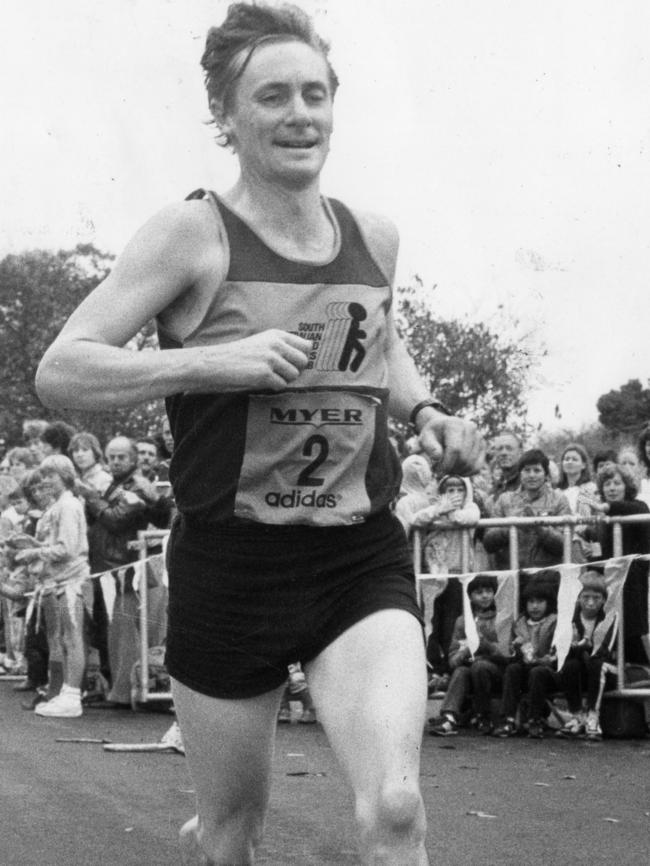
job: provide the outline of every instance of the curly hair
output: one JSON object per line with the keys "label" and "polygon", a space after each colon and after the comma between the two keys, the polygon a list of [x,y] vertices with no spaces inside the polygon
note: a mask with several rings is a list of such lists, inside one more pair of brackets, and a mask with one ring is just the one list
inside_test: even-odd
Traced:
{"label": "curly hair", "polygon": [[637,482],[629,471],[620,465],[614,464],[606,464],[599,470],[596,480],[599,494],[603,499],[603,489],[606,482],[619,475],[625,486],[625,491],[624,500],[630,501],[635,499],[638,491]]}
{"label": "curly hair", "polygon": [[[311,18],[300,8],[291,4],[272,6],[261,3],[238,3],[230,4],[225,21],[218,27],[211,27],[207,33],[206,44],[201,61],[209,101],[217,100],[226,111],[230,108],[236,85],[243,74],[256,48],[263,44],[291,41],[298,41],[310,46],[322,55],[327,65],[330,87],[333,96],[338,86],[338,78],[328,58],[329,44],[316,33]],[[230,144],[228,134],[221,132],[217,142],[224,147]]]}

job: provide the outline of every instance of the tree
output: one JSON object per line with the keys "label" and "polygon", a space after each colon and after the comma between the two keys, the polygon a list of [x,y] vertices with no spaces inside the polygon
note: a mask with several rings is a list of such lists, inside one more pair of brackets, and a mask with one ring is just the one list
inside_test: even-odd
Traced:
{"label": "tree", "polygon": [[431,392],[453,412],[473,420],[485,434],[492,435],[507,426],[522,430],[525,426],[526,408],[525,397],[537,356],[526,347],[526,340],[512,340],[492,330],[484,323],[460,319],[443,319],[435,316],[427,302],[418,293],[422,283],[417,279],[416,286],[397,289],[397,326],[420,372],[429,385]]}
{"label": "tree", "polygon": [[[52,412],[41,405],[35,390],[34,379],[39,360],[73,310],[109,273],[114,256],[102,252],[91,245],[78,245],[74,250],[58,251],[35,250],[7,256],[0,262],[0,430],[10,443],[20,442],[22,421],[26,418],[63,419],[80,429],[90,429],[104,441],[118,432],[128,435],[142,435],[162,414],[162,403],[157,401],[132,409],[115,410],[109,413]],[[154,325],[150,323],[128,345],[134,350],[148,351],[157,346]]]}
{"label": "tree", "polygon": [[609,430],[616,432],[636,433],[650,421],[650,388],[644,388],[638,379],[631,379],[618,390],[612,390],[601,396],[597,402],[600,423]]}

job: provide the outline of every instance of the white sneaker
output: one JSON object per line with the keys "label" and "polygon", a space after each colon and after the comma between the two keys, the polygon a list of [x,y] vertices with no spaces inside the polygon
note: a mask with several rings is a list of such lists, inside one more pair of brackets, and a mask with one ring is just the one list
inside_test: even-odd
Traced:
{"label": "white sneaker", "polygon": [[80,717],[83,713],[80,693],[67,691],[65,687],[62,691],[49,701],[37,704],[34,711],[38,716],[57,718],[73,718]]}
{"label": "white sneaker", "polygon": [[591,710],[587,713],[585,731],[585,739],[592,741],[598,741],[602,740],[602,730],[599,723],[599,715],[593,710]]}

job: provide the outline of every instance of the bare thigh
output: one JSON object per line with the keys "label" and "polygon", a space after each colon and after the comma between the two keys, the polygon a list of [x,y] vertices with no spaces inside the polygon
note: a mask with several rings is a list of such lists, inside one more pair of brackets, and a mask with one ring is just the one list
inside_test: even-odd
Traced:
{"label": "bare thigh", "polygon": [[426,666],[423,633],[419,622],[407,611],[390,609],[373,613],[349,629],[306,666],[307,678],[321,723],[358,797],[374,802],[383,787],[403,779],[416,786],[419,773],[421,742],[426,713]]}
{"label": "bare thigh", "polygon": [[[277,712],[283,687],[258,697],[239,700],[223,700],[202,695],[173,680],[174,703],[180,723],[185,751],[195,787],[199,818],[209,835],[256,834],[260,831],[268,800]],[[236,816],[236,828],[231,825],[232,816]]]}

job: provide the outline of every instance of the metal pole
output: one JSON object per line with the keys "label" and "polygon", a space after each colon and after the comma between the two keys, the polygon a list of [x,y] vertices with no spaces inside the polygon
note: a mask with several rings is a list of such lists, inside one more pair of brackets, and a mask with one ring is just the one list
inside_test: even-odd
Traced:
{"label": "metal pole", "polygon": [[[618,596],[617,607],[618,628],[617,641],[617,689],[623,689],[625,684],[624,667],[625,660],[624,657],[624,629],[625,625],[623,617],[623,591]],[[612,527],[613,541],[613,553],[614,557],[619,557],[623,555],[622,531],[622,525],[618,522],[614,522]]]}
{"label": "metal pole", "polygon": [[464,527],[461,532],[461,569],[462,573],[468,573],[470,570],[470,530]]}
{"label": "metal pole", "polygon": [[146,563],[148,551],[146,531],[138,531],[140,573],[140,609],[139,613],[140,631],[140,650],[141,662],[139,691],[141,701],[146,702],[148,698],[148,682],[149,678],[148,661],[148,584],[146,570]]}
{"label": "metal pole", "polygon": [[572,542],[573,538],[572,527],[566,524],[563,528],[563,562],[566,564],[571,563],[572,559]]}
{"label": "metal pole", "polygon": [[519,568],[519,553],[518,534],[516,526],[509,526],[509,551],[510,569],[515,572],[516,576],[514,584],[514,602],[515,616],[518,616],[520,591],[518,570]]}

